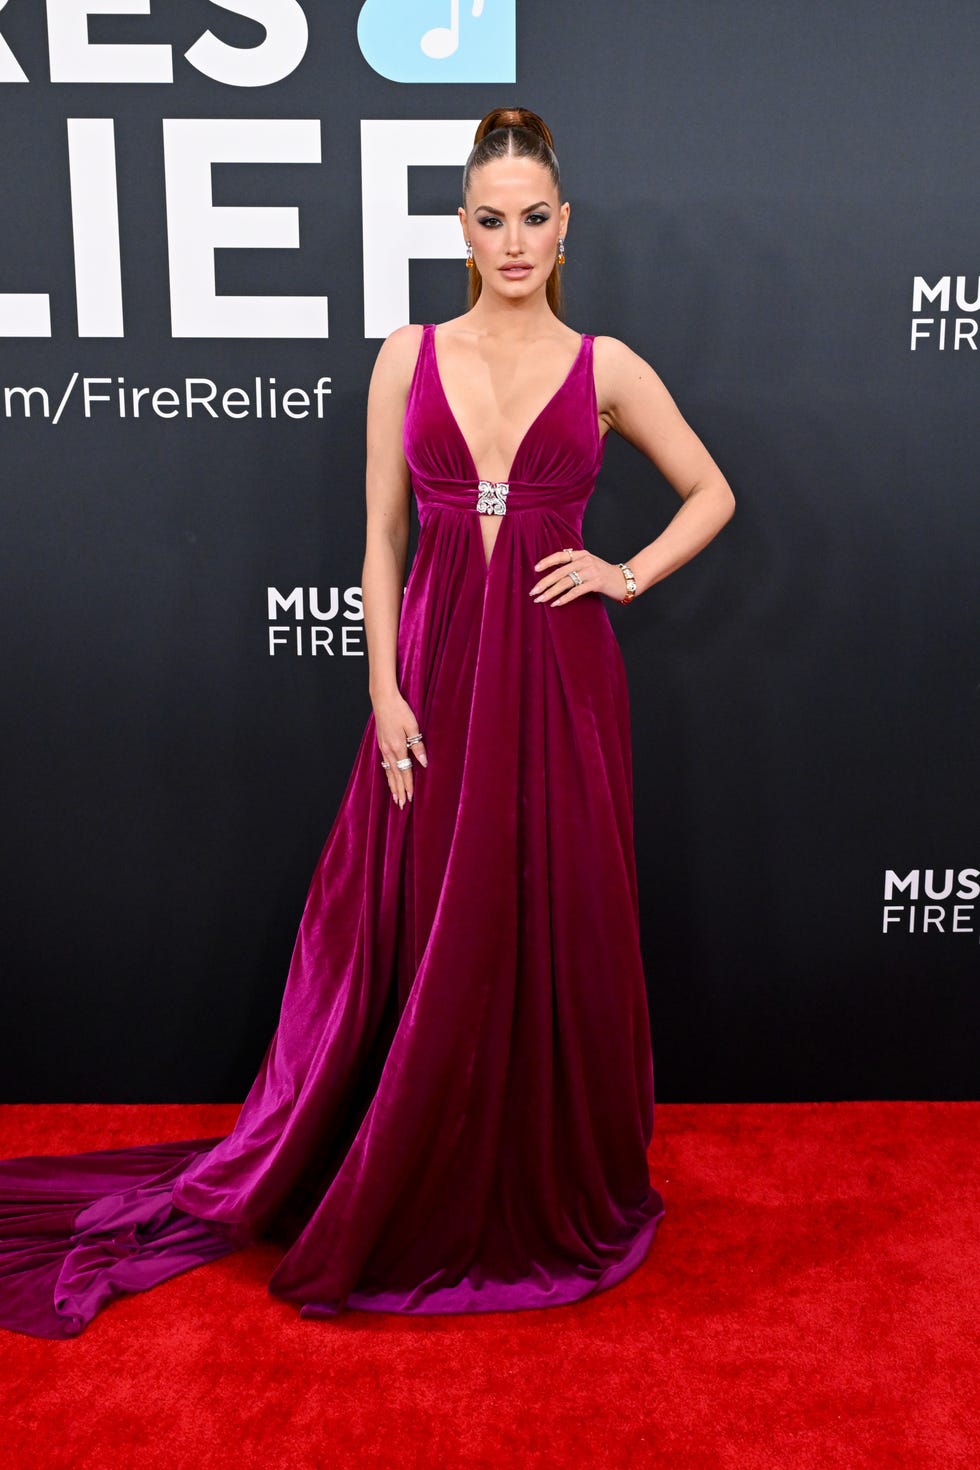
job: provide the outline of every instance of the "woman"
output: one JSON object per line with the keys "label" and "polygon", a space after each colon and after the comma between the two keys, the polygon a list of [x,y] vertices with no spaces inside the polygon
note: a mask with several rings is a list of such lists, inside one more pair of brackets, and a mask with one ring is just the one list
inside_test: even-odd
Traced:
{"label": "woman", "polygon": [[[470,274],[470,310],[438,327],[401,327],[381,347],[368,398],[367,542],[363,581],[372,709],[346,792],[311,883],[285,989],[279,1025],[229,1137],[0,1164],[0,1324],[44,1336],[75,1336],[112,1296],[133,1292],[264,1236],[286,1248],[268,1286],[312,1318],[349,1308],[413,1313],[505,1310],[567,1303],[612,1285],[641,1263],[665,1208],[645,1161],[653,1126],[653,1070],[639,939],[632,823],[631,750],[624,665],[602,598],[628,602],[694,556],[733,513],[727,482],[650,367],[619,341],[576,334],[560,321],[560,279],[569,220],[549,130],[534,113],[510,108],[485,117],[465,170],[461,220]],[[642,450],[675,487],[683,503],[666,530],[625,562],[609,563],[582,545],[581,524],[611,428]],[[403,594],[412,492],[419,511],[419,544]]]}

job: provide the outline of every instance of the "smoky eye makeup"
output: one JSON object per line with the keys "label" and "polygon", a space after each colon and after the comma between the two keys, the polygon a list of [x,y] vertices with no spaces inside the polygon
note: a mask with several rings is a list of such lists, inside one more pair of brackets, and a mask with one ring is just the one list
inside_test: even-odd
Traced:
{"label": "smoky eye makeup", "polygon": [[[550,219],[550,215],[537,211],[531,211],[523,217],[525,221],[537,225],[547,223]],[[500,216],[489,214],[477,215],[477,223],[484,226],[495,226],[501,223]]]}

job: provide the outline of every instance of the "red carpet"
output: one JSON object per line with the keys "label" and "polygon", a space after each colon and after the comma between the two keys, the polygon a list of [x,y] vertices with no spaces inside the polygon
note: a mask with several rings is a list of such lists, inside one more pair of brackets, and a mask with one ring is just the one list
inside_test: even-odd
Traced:
{"label": "red carpet", "polygon": [[[691,1467],[700,1470],[973,1470],[980,1464],[977,1333],[980,1280],[979,1103],[658,1104],[650,1171],[668,1206],[647,1262],[624,1283],[584,1303],[544,1311],[409,1319],[353,1312],[333,1322],[306,1322],[264,1290],[279,1252],[266,1246],[228,1257],[109,1307],[79,1339],[53,1343],[0,1332],[0,1454],[5,1467],[165,1470],[370,1466],[411,1467]],[[16,1106],[0,1108],[0,1157],[224,1134],[238,1113],[234,1106]]]}

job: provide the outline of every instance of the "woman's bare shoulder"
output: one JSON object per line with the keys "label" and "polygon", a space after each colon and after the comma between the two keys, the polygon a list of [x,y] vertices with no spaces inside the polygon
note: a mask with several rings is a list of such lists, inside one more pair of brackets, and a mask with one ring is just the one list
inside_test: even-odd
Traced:
{"label": "woman's bare shoulder", "polygon": [[603,335],[594,337],[594,358],[596,382],[605,389],[607,398],[614,398],[634,383],[641,382],[663,388],[662,380],[650,362],[621,340],[610,336]]}
{"label": "woman's bare shoulder", "polygon": [[607,335],[596,335],[593,339],[596,362],[615,371],[643,366],[650,368],[649,364],[627,344],[620,339]]}
{"label": "woman's bare shoulder", "polygon": [[402,387],[406,393],[413,374],[421,343],[423,328],[420,324],[409,323],[394,330],[385,338],[377,354],[372,379],[392,389]]}

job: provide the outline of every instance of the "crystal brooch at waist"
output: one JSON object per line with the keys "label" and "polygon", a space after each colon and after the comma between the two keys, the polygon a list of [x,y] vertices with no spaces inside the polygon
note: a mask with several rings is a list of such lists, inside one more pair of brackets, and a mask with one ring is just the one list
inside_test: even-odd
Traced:
{"label": "crystal brooch at waist", "polygon": [[476,507],[477,512],[483,514],[502,515],[506,513],[506,499],[510,486],[506,483],[497,483],[481,480],[478,485],[478,493]]}

